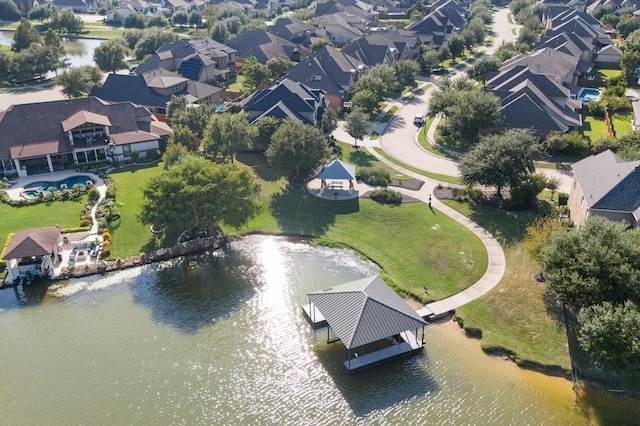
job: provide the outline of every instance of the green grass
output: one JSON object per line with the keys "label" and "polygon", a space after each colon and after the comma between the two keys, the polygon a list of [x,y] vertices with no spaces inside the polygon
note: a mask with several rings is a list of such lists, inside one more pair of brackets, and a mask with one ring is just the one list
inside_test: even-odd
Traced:
{"label": "green grass", "polygon": [[603,137],[607,137],[608,134],[604,119],[592,116],[584,116],[583,119],[583,123],[581,127],[581,131],[584,136],[589,137],[592,141],[596,141]]}
{"label": "green grass", "polygon": [[511,13],[508,13],[507,18],[509,23],[511,24],[515,23],[513,21],[513,17]]}
{"label": "green grass", "polygon": [[611,118],[612,122],[612,126],[615,137],[618,138],[632,132],[632,125],[631,121],[632,115],[632,110],[621,110],[613,114]]}
{"label": "green grass", "polygon": [[235,82],[229,85],[227,90],[234,92],[238,92],[239,93],[243,91],[244,83],[244,77],[241,75],[237,74],[236,77]]}
{"label": "green grass", "polygon": [[80,214],[83,206],[86,201],[86,197],[83,197],[81,201],[56,202],[48,204],[44,203],[30,206],[14,207],[0,202],[0,215],[1,219],[0,234],[0,251],[4,245],[8,234],[19,230],[38,227],[46,227],[60,225],[64,228],[75,227],[80,226]]}
{"label": "green grass", "polygon": [[378,147],[374,147],[375,151],[386,159],[401,167],[427,177],[448,183],[457,184],[461,183],[459,177],[445,175],[431,172],[414,167],[400,161],[392,157],[385,153],[382,149]]}
{"label": "green grass", "polygon": [[437,155],[452,159],[455,159],[456,157],[448,152],[440,149],[429,142],[427,138],[427,133],[433,122],[434,117],[427,117],[425,124],[421,129],[418,136],[418,142],[424,149]]}
{"label": "green grass", "polygon": [[117,210],[122,215],[119,220],[111,223],[112,243],[112,249],[111,258],[121,258],[142,253],[150,249],[156,248],[153,236],[148,227],[140,223],[137,217],[143,202],[142,191],[151,178],[160,174],[164,168],[160,165],[153,166],[129,166],[113,172],[110,175],[116,184],[118,189],[116,200],[118,204]]}
{"label": "green grass", "polygon": [[539,271],[539,267],[524,249],[522,242],[526,226],[534,220],[536,215],[529,213],[508,212],[486,207],[446,200],[446,204],[470,218],[496,236],[505,250],[507,266],[505,275],[496,288],[482,297],[457,309],[455,314],[463,319],[465,327],[482,329],[482,347],[489,351],[503,348],[507,348],[516,354],[516,361],[533,361],[544,365],[559,366],[564,369],[570,368],[564,328],[556,319],[555,312],[545,301],[543,294],[544,285],[530,278],[533,274]]}
{"label": "green grass", "polygon": [[385,170],[395,179],[400,180],[409,180],[413,179],[412,177],[399,173],[394,169],[390,167],[362,148],[355,150],[351,144],[340,141],[338,142],[340,149],[340,159],[346,162],[356,165],[357,168],[362,167],[372,167]]}
{"label": "green grass", "polygon": [[379,139],[380,135],[378,132],[374,131],[373,130],[369,137],[370,140],[375,140]]}
{"label": "green grass", "polygon": [[398,109],[399,109],[398,106],[393,105],[387,112],[386,112],[384,116],[380,121],[384,123],[389,122],[390,120]]}
{"label": "green grass", "polygon": [[621,76],[623,70],[607,69],[594,67],[589,74],[594,76],[599,80],[608,80],[611,78],[615,76]]}
{"label": "green grass", "polygon": [[519,35],[517,33],[517,29],[513,28],[512,27],[511,31],[514,36],[515,36]]}

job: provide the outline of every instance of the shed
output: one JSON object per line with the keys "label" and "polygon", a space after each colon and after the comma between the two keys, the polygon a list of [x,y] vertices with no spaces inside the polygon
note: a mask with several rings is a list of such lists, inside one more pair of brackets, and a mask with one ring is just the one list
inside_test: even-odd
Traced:
{"label": "shed", "polygon": [[[307,294],[310,304],[303,307],[312,324],[328,324],[327,342],[343,341],[344,349],[343,367],[349,372],[365,368],[404,355],[422,350],[424,343],[424,327],[428,324],[377,275]],[[331,338],[331,330],[337,337]]]}

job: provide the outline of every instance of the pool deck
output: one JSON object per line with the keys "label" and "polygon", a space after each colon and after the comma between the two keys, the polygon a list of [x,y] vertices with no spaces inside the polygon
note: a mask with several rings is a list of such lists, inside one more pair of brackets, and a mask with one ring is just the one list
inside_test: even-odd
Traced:
{"label": "pool deck", "polygon": [[104,186],[106,192],[106,187],[102,179],[96,175],[88,172],[79,173],[72,170],[63,170],[65,171],[60,171],[31,175],[14,179],[16,183],[7,188],[2,189],[8,194],[10,199],[19,200],[26,199],[22,194],[26,185],[27,186],[36,182],[47,181],[54,182],[64,180],[73,176],[84,175],[90,176],[96,183],[96,187],[100,190],[100,186]]}

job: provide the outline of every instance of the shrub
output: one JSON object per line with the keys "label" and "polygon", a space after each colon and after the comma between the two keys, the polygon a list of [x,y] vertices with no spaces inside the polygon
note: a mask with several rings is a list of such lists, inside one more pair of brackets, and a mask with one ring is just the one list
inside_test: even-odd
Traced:
{"label": "shrub", "polygon": [[371,185],[380,186],[387,186],[390,179],[390,174],[388,171],[377,168],[371,167],[367,167],[359,169],[359,176],[360,180],[367,184]]}
{"label": "shrub", "polygon": [[108,247],[103,246],[101,256],[103,258],[107,258],[110,256],[111,252],[111,251],[110,247],[106,246]]}
{"label": "shrub", "polygon": [[567,205],[569,195],[565,193],[558,193],[558,204],[559,206],[563,206]]}
{"label": "shrub", "polygon": [[511,207],[515,209],[524,209],[533,204],[536,200],[537,195],[546,187],[546,176],[539,174],[535,174],[530,176],[519,185],[511,189],[510,193],[511,195]]}
{"label": "shrub", "polygon": [[387,188],[375,190],[370,194],[370,198],[379,203],[384,204],[399,205],[402,201],[402,195],[396,191]]}
{"label": "shrub", "polygon": [[453,188],[452,192],[453,196],[456,201],[467,202],[471,201],[475,202],[479,202],[483,198],[483,194],[481,190],[475,188],[465,187],[463,188]]}
{"label": "shrub", "polygon": [[146,157],[149,162],[152,162],[160,159],[162,156],[161,152],[158,150],[150,150],[146,152]]}
{"label": "shrub", "polygon": [[97,188],[93,187],[90,188],[88,192],[88,201],[94,203],[100,198],[100,194]]}
{"label": "shrub", "polygon": [[139,158],[140,154],[138,150],[133,150],[131,154],[131,160],[133,163],[137,163]]}
{"label": "shrub", "polygon": [[105,229],[102,233],[103,242],[104,241],[110,241],[111,239],[111,235],[108,229]]}
{"label": "shrub", "polygon": [[602,118],[605,116],[605,112],[607,108],[607,105],[605,101],[591,101],[589,102],[588,103],[588,107],[589,111],[593,116]]}
{"label": "shrub", "polygon": [[83,226],[79,227],[62,228],[60,233],[72,233],[89,231],[92,228],[89,226]]}

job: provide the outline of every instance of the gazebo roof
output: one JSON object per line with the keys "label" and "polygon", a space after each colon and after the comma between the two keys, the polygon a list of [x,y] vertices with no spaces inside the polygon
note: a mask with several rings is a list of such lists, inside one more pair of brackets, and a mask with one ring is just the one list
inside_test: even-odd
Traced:
{"label": "gazebo roof", "polygon": [[322,314],[330,326],[348,349],[354,348],[392,336],[408,330],[413,330],[424,327],[427,323],[377,275],[308,294],[309,299]]}
{"label": "gazebo roof", "polygon": [[335,159],[330,163],[326,166],[323,169],[318,176],[318,179],[334,180],[339,179],[346,180],[350,180],[355,179],[355,173],[356,167],[352,164],[344,162],[338,159]]}
{"label": "gazebo roof", "polygon": [[4,260],[36,256],[40,256],[50,254],[57,243],[60,233],[60,227],[49,227],[45,228],[34,228],[17,231],[9,245],[3,257]]}

